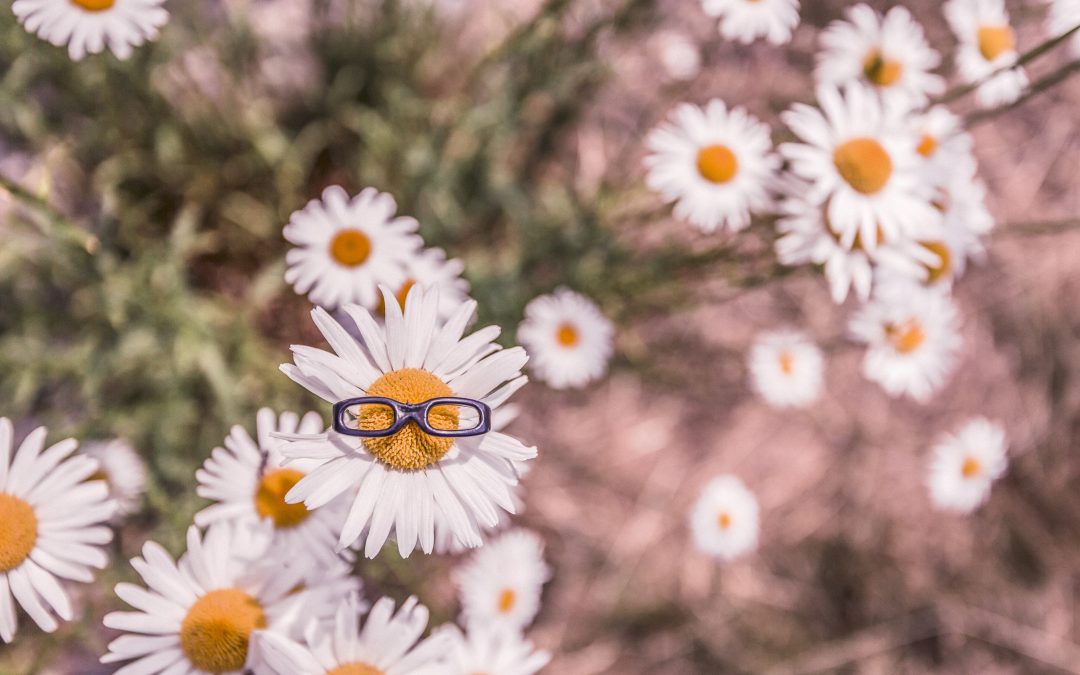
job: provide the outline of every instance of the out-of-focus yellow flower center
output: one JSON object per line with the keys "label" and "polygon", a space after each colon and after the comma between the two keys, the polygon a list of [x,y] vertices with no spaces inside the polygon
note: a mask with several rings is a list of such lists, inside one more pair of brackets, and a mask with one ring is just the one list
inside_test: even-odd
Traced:
{"label": "out-of-focus yellow flower center", "polygon": [[[392,436],[362,439],[368,451],[388,465],[399,470],[413,470],[425,468],[439,461],[452,447],[454,439],[429,436],[414,423],[410,422]],[[405,403],[420,403],[433,398],[454,396],[453,391],[440,378],[425,370],[410,367],[384,374],[368,388],[367,395],[390,398]],[[359,418],[359,429],[377,430],[389,428],[393,421],[393,412],[385,406],[375,405],[366,405],[361,407]],[[455,406],[438,406],[430,412],[428,422],[432,428],[446,430],[457,429],[459,425],[459,412]]]}
{"label": "out-of-focus yellow flower center", "polygon": [[287,468],[281,468],[266,473],[262,478],[254,496],[255,509],[262,518],[271,518],[276,528],[292,528],[305,521],[310,513],[303,503],[292,504],[286,503],[284,497],[294,485],[304,477],[303,473],[295,469]]}
{"label": "out-of-focus yellow flower center", "polygon": [[115,5],[115,0],[71,0],[72,4],[86,11],[93,12],[98,12],[111,9]]}
{"label": "out-of-focus yellow flower center", "polygon": [[325,675],[383,675],[383,671],[371,665],[361,662],[353,662],[338,666],[328,671]]}
{"label": "out-of-focus yellow flower center", "polygon": [[371,239],[363,232],[356,229],[344,229],[337,233],[331,242],[330,251],[332,258],[341,265],[349,267],[359,266],[367,260],[371,252]]}
{"label": "out-of-focus yellow flower center", "polygon": [[902,75],[903,67],[901,63],[894,60],[886,59],[879,49],[873,49],[865,57],[863,63],[863,72],[868,81],[880,87],[887,87],[896,83]]}
{"label": "out-of-focus yellow flower center", "polygon": [[558,328],[556,332],[556,338],[558,343],[564,347],[574,347],[580,342],[580,336],[576,327],[568,323],[563,323]]}
{"label": "out-of-focus yellow flower center", "polygon": [[883,146],[873,138],[859,137],[847,141],[839,145],[834,152],[834,163],[841,177],[854,189],[863,194],[875,194],[885,187],[892,173],[893,166],[890,156]]}
{"label": "out-of-focus yellow flower center", "polygon": [[18,567],[30,555],[36,544],[38,532],[38,521],[33,508],[25,501],[6,493],[0,493],[0,574]]}
{"label": "out-of-focus yellow flower center", "polygon": [[731,526],[732,520],[731,515],[725,511],[718,514],[717,519],[717,523],[721,530],[727,530]]}
{"label": "out-of-focus yellow flower center", "polygon": [[928,158],[934,154],[938,145],[937,139],[933,136],[929,134],[923,134],[916,149],[921,156]]}
{"label": "out-of-focus yellow flower center", "polygon": [[993,61],[1002,54],[1015,49],[1015,34],[1010,26],[983,26],[978,29],[977,36],[979,51],[987,61]]}
{"label": "out-of-focus yellow flower center", "polygon": [[181,647],[190,662],[198,669],[215,674],[242,670],[246,662],[251,633],[255,630],[267,627],[263,608],[252,596],[236,588],[228,588],[211,591],[202,596],[191,606],[181,624],[179,634]]}
{"label": "out-of-focus yellow flower center", "polygon": [[105,482],[108,486],[110,482],[108,476],[104,470],[100,468],[97,470],[86,479],[87,482],[92,481],[100,481]]}
{"label": "out-of-focus yellow flower center", "polygon": [[911,319],[901,324],[890,324],[885,327],[886,336],[896,351],[902,354],[909,354],[921,346],[925,340],[926,336],[921,324],[916,319]]}
{"label": "out-of-focus yellow flower center", "polygon": [[701,176],[712,183],[719,184],[729,182],[738,172],[738,161],[736,156],[728,147],[714,143],[699,150],[697,158],[697,168]]}
{"label": "out-of-focus yellow flower center", "polygon": [[[409,292],[417,282],[412,279],[406,279],[395,293],[395,297],[400,307],[404,310],[407,296]],[[385,300],[380,293],[378,304],[378,313],[385,316],[386,311]]]}
{"label": "out-of-focus yellow flower center", "polygon": [[962,465],[961,471],[963,478],[973,478],[981,472],[981,465],[979,461],[972,457],[966,457]]}
{"label": "out-of-focus yellow flower center", "polygon": [[942,241],[925,241],[918,243],[924,248],[938,256],[940,262],[935,265],[925,265],[928,272],[927,281],[928,284],[933,284],[942,279],[947,278],[951,271],[951,256],[950,251],[946,244]]}
{"label": "out-of-focus yellow flower center", "polygon": [[[822,217],[825,224],[826,230],[837,243],[841,245],[841,234],[837,232],[827,214],[827,203],[822,206]],[[861,232],[858,232],[854,239],[850,250],[855,250],[860,251],[865,250],[861,238]],[[879,224],[876,228],[876,244],[881,245],[885,239],[883,231]]]}
{"label": "out-of-focus yellow flower center", "polygon": [[512,610],[516,603],[516,594],[514,590],[508,588],[502,590],[499,596],[498,603],[498,611],[503,614],[509,613]]}
{"label": "out-of-focus yellow flower center", "polygon": [[794,358],[792,354],[787,351],[780,352],[779,359],[780,367],[782,372],[789,375],[793,372],[794,366]]}

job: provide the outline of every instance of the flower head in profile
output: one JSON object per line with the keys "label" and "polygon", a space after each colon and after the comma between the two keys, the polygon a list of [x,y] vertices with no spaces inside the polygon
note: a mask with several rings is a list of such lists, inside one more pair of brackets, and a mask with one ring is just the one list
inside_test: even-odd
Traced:
{"label": "flower head in profile", "polygon": [[1010,23],[1004,0],[948,0],[944,6],[945,16],[959,42],[956,58],[958,70],[966,82],[978,85],[975,96],[983,107],[994,107],[1011,103],[1018,99],[1028,84],[1028,77],[1024,68],[1016,65],[1019,57],[1016,45],[1016,34]]}
{"label": "flower head in profile", "polygon": [[719,31],[725,39],[747,44],[762,38],[775,45],[785,44],[790,41],[794,29],[798,26],[800,5],[799,0],[703,0],[704,11],[709,15],[720,18]]}
{"label": "flower head in profile", "polygon": [[729,562],[756,549],[759,533],[759,506],[756,498],[736,476],[722,475],[712,480],[705,486],[691,512],[690,526],[694,541],[698,549],[723,561]]}
{"label": "flower head in profile", "polygon": [[543,558],[543,541],[537,534],[523,530],[511,530],[501,535],[473,553],[471,558],[454,572],[454,581],[458,588],[465,622],[470,625],[494,623],[521,630],[531,623],[539,609],[543,584],[550,579],[551,573]]}
{"label": "flower head in profile", "polygon": [[551,294],[535,298],[525,307],[525,318],[517,330],[518,339],[531,355],[531,369],[537,377],[555,389],[580,388],[600,378],[606,373],[613,350],[614,326],[594,302],[584,296],[561,287]]}
{"label": "flower head in profile", "polygon": [[86,443],[80,448],[80,453],[98,460],[99,470],[91,476],[91,480],[97,479],[106,482],[110,495],[117,505],[114,520],[118,517],[136,512],[139,508],[146,486],[147,480],[145,463],[130,443],[123,439],[111,439],[111,440]]}
{"label": "flower head in profile", "polygon": [[[400,555],[407,556],[417,547],[428,553],[433,550],[437,518],[467,548],[481,545],[481,528],[497,525],[500,511],[515,512],[514,494],[519,478],[514,464],[534,458],[537,450],[504,433],[492,430],[480,435],[453,438],[430,436],[411,421],[392,435],[361,439],[331,430],[319,434],[279,433],[281,451],[286,460],[313,460],[316,466],[290,490],[285,499],[317,510],[346,492],[353,500],[339,538],[339,545],[347,547],[363,535],[365,554],[373,558],[393,533]],[[304,346],[293,346],[294,363],[281,366],[286,375],[326,401],[334,403],[359,396],[378,396],[415,404],[439,397],[457,396],[482,401],[495,413],[527,380],[520,372],[528,358],[523,348],[502,349],[493,341],[501,331],[493,325],[462,337],[476,309],[475,301],[464,302],[444,324],[438,320],[439,290],[415,286],[408,294],[403,312],[389,288],[382,288],[386,308],[385,326],[380,325],[368,311],[356,305],[345,305],[344,312],[354,323],[363,341],[359,341],[319,307],[312,316],[334,353]],[[467,428],[468,418],[452,408],[441,422],[452,428]],[[356,424],[367,428],[379,421],[361,409]]]}
{"label": "flower head in profile", "polygon": [[134,48],[157,38],[160,29],[168,20],[169,14],[162,6],[165,0],[15,0],[11,7],[21,24],[30,32],[58,47],[66,45],[71,59],[77,61],[89,54],[98,54],[108,47],[117,58],[126,59],[132,54]]}
{"label": "flower head in profile", "polygon": [[72,605],[59,579],[90,583],[93,579],[91,568],[103,569],[109,560],[104,546],[112,540],[112,532],[106,525],[116,508],[105,484],[98,480],[88,480],[100,467],[95,459],[81,455],[70,457],[77,447],[75,439],[68,439],[45,448],[46,429],[40,427],[29,434],[14,453],[14,429],[8,418],[0,418],[0,639],[9,644],[17,632],[16,603],[44,632],[54,632],[58,626],[57,618],[69,622],[74,616]]}
{"label": "flower head in profile", "polygon": [[987,500],[993,482],[1005,474],[1007,465],[1005,433],[1000,426],[982,417],[977,417],[964,424],[956,433],[944,435],[933,448],[928,480],[931,499],[939,509],[967,513],[976,509]]}
{"label": "flower head in profile", "polygon": [[823,382],[824,359],[820,349],[803,333],[784,330],[763,334],[756,338],[750,352],[749,363],[752,386],[771,405],[778,408],[803,407],[813,403],[819,396]]}
{"label": "flower head in profile", "polygon": [[533,675],[547,665],[552,657],[548,652],[536,649],[532,642],[525,638],[520,631],[493,624],[470,625],[465,633],[456,626],[447,626],[436,631],[450,636],[449,652],[441,664],[440,674],[448,675],[472,675],[476,673],[496,673],[500,675]]}

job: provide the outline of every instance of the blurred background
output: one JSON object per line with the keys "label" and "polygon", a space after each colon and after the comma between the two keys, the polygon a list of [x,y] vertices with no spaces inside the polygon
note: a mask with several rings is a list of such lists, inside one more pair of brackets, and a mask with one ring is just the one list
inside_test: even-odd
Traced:
{"label": "blurred background", "polygon": [[[776,116],[793,101],[810,101],[816,35],[848,2],[803,0],[802,24],[788,47],[724,43],[695,0],[205,0],[167,5],[172,17],[161,38],[123,62],[101,55],[77,64],[19,27],[10,11],[0,12],[0,332],[0,414],[17,420],[17,436],[47,423],[51,439],[127,437],[148,461],[151,480],[145,508],[126,522],[114,544],[116,564],[75,592],[84,617],[47,636],[24,620],[15,644],[0,647],[0,673],[106,673],[96,662],[111,637],[100,616],[119,607],[111,586],[134,576],[126,561],[151,537],[177,552],[192,514],[206,503],[194,493],[194,470],[237,422],[252,429],[258,407],[328,410],[277,371],[293,342],[323,346],[308,316],[311,304],[284,283],[282,224],[326,185],[373,186],[396,195],[400,212],[418,217],[425,241],[463,259],[483,323],[499,323],[510,345],[525,302],[562,284],[591,296],[618,325],[616,361],[609,379],[582,392],[556,392],[532,383],[517,397],[524,410],[513,431],[541,452],[524,486],[526,509],[517,522],[542,533],[555,574],[530,637],[555,655],[547,673],[1080,673],[1080,341],[1080,79],[1068,80],[1008,111],[969,118],[996,228],[985,263],[968,272],[954,292],[964,317],[962,364],[948,386],[927,405],[892,400],[858,373],[863,349],[844,338],[852,303],[834,307],[820,272],[779,267],[772,253],[773,223],[762,219],[740,235],[702,235],[675,220],[642,183],[642,137],[680,101],[739,103],[773,126],[775,143],[789,139]],[[965,518],[933,511],[924,484],[930,443],[974,414],[999,420],[1010,437],[1010,468],[982,509]],[[786,325],[807,330],[827,352],[826,395],[808,412],[778,412],[753,397],[744,356],[754,334]],[[723,568],[694,549],[685,516],[704,482],[724,471],[736,473],[762,502],[761,549]],[[404,562],[390,549],[358,568],[372,593],[418,594],[440,622],[456,616],[450,558],[414,556]],[[1044,2],[1009,3],[1022,51],[1044,41]],[[947,62],[954,45],[934,0],[909,0],[909,6]],[[1054,52],[1032,67],[1037,75],[1056,71],[1068,57]],[[972,101],[960,98],[953,110],[971,113]]]}

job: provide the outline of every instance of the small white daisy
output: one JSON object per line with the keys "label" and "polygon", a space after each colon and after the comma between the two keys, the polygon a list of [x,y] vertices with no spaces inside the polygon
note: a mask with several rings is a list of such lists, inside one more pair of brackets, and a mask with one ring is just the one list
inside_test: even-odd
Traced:
{"label": "small white daisy", "polygon": [[[1080,26],[1080,0],[1052,0],[1049,17],[1049,31],[1052,36],[1060,36]],[[1080,57],[1080,31],[1076,31],[1069,40],[1073,56]]]}
{"label": "small white daisy", "polygon": [[[403,307],[408,293],[415,284],[425,288],[439,287],[440,299],[438,314],[441,320],[447,319],[463,303],[469,298],[469,282],[462,277],[464,263],[459,259],[447,259],[445,252],[439,248],[426,248],[409,257],[405,267],[405,280],[398,288],[395,293],[399,306]],[[378,308],[378,313],[385,316],[385,307],[380,296]]]}
{"label": "small white daisy", "polygon": [[653,37],[652,41],[657,52],[659,61],[670,79],[680,81],[688,81],[694,79],[701,70],[701,54],[699,46],[685,34],[676,31],[666,30],[658,33]]}
{"label": "small white daisy", "polygon": [[940,64],[940,56],[926,41],[922,28],[903,6],[892,7],[883,17],[866,4],[859,4],[846,9],[846,20],[833,21],[820,35],[822,50],[818,53],[815,74],[817,82],[837,86],[860,81],[881,95],[886,105],[905,109],[924,104],[930,96],[944,92],[944,79],[930,72]]}
{"label": "small white daisy", "polygon": [[118,505],[113,519],[136,512],[140,507],[142,498],[147,486],[146,465],[129,441],[122,439],[114,439],[106,441],[91,442],[83,445],[80,452],[97,460],[99,465],[98,471],[91,476],[90,480],[101,480],[106,483],[111,497]]}
{"label": "small white daisy", "polygon": [[[339,538],[339,544],[346,547],[365,534],[365,555],[374,558],[393,531],[400,555],[407,556],[418,546],[430,554],[434,545],[436,517],[441,518],[466,547],[481,545],[480,527],[495,527],[500,509],[513,513],[518,476],[513,464],[534,458],[537,450],[495,429],[479,436],[451,438],[429,436],[410,423],[392,436],[360,439],[332,431],[319,434],[276,434],[283,442],[278,446],[287,459],[313,459],[319,465],[292,487],[285,500],[290,503],[304,502],[309,509],[318,509],[348,490],[355,497]],[[382,287],[387,312],[384,328],[362,307],[347,304],[343,311],[353,320],[363,340],[358,342],[322,308],[313,310],[313,319],[335,353],[304,346],[293,346],[294,363],[281,366],[289,377],[329,403],[368,394],[414,403],[445,396],[461,396],[484,401],[494,412],[528,380],[520,372],[529,357],[521,347],[503,349],[493,342],[501,330],[493,325],[461,338],[476,309],[475,300],[463,303],[444,325],[437,320],[438,289],[412,288],[403,313],[388,287]],[[456,422],[463,426],[470,422],[463,414]],[[360,425],[367,423],[361,411]]]}
{"label": "small white daisy", "polygon": [[1016,35],[1009,22],[1009,17],[1003,0],[948,0],[944,6],[945,17],[959,42],[956,60],[960,75],[970,84],[980,83],[976,93],[977,100],[983,107],[994,107],[1008,104],[1018,99],[1028,84],[1028,77],[1023,67],[1015,67],[1019,56],[1016,47]]}
{"label": "small white daisy", "polygon": [[955,367],[962,341],[958,331],[958,315],[951,298],[941,289],[916,286],[910,283],[877,284],[873,299],[852,317],[849,328],[854,339],[869,346],[863,362],[863,373],[866,378],[881,385],[891,397],[907,395],[919,402],[925,402],[941,387]]}
{"label": "small white daisy", "polygon": [[283,675],[415,675],[422,673],[438,674],[436,667],[450,645],[450,636],[437,631],[427,639],[420,639],[428,624],[429,612],[415,597],[408,598],[395,613],[395,601],[385,597],[376,602],[360,626],[365,607],[354,594],[339,602],[332,626],[310,621],[305,632],[304,645],[280,633],[268,632],[259,636],[259,646],[272,673]]}
{"label": "small white daisy", "polygon": [[313,303],[333,309],[352,302],[373,311],[379,303],[378,285],[384,284],[397,290],[406,281],[406,266],[422,242],[416,231],[419,225],[412,217],[396,216],[396,202],[391,195],[368,188],[351,198],[340,186],[329,186],[323,192],[321,198],[312,200],[302,209],[293,213],[284,230],[285,239],[296,246],[287,253],[285,280],[294,286],[297,293],[306,294]]}
{"label": "small white daisy", "polygon": [[553,293],[535,298],[525,307],[525,318],[518,328],[517,339],[531,354],[531,370],[543,381],[555,389],[580,388],[602,377],[606,373],[613,350],[614,325],[589,298],[561,287]]}
{"label": "small white daisy", "polygon": [[646,142],[651,152],[645,161],[648,171],[646,182],[651,189],[660,193],[666,201],[675,202],[674,213],[708,234],[722,227],[736,233],[750,224],[751,214],[770,210],[772,203],[768,186],[779,166],[779,160],[772,152],[769,127],[739,107],[729,109],[720,99],[713,99],[703,108],[687,103],[678,106],[668,120],[650,133]]}
{"label": "small white daisy", "polygon": [[814,402],[820,394],[823,379],[824,359],[820,349],[803,333],[791,331],[776,331],[758,336],[755,340],[750,352],[749,365],[752,386],[759,395],[771,405],[778,408],[795,407],[804,407]]}
{"label": "small white daisy", "polygon": [[464,619],[468,625],[494,623],[521,630],[533,621],[539,609],[543,584],[550,579],[551,573],[543,558],[543,541],[537,534],[523,530],[512,530],[501,535],[473,553],[471,558],[456,570],[453,577],[459,593]]}
{"label": "small white daisy", "polygon": [[924,113],[910,116],[909,120],[914,132],[914,137],[917,143],[916,151],[924,160],[929,169],[931,181],[936,185],[946,181],[958,172],[974,172],[975,162],[972,152],[973,144],[972,137],[963,128],[961,119],[943,106],[933,106]]}
{"label": "small white daisy", "polygon": [[1006,442],[1005,434],[1002,428],[986,419],[979,417],[969,421],[954,434],[947,434],[934,446],[928,481],[932,501],[939,509],[964,513],[972,512],[986,501],[989,495],[992,483],[1003,475],[1007,469]]}
{"label": "small white daisy", "polygon": [[492,624],[470,625],[466,633],[459,628],[451,625],[439,629],[436,633],[444,633],[451,637],[450,651],[439,672],[445,675],[474,675],[478,673],[489,673],[501,675],[533,675],[541,670],[550,660],[552,656],[548,652],[538,649],[518,631]]}
{"label": "small white daisy", "polygon": [[15,0],[11,7],[21,24],[30,32],[58,47],[66,44],[70,58],[77,61],[86,55],[100,53],[107,47],[120,59],[128,58],[135,47],[157,38],[160,28],[169,20],[168,12],[161,6],[165,0]]}
{"label": "small white daisy", "polygon": [[117,507],[103,481],[87,481],[98,469],[98,462],[89,456],[68,457],[78,448],[75,439],[67,439],[44,449],[46,430],[40,427],[28,434],[12,457],[14,429],[8,418],[0,418],[0,639],[9,644],[18,630],[15,603],[45,632],[54,632],[58,626],[57,617],[68,622],[74,617],[71,603],[58,578],[88,583],[93,580],[91,568],[104,569],[109,559],[103,547],[112,540],[112,531],[105,525]]}
{"label": "small white daisy", "polygon": [[790,162],[793,173],[810,184],[807,201],[826,204],[828,222],[839,236],[841,244],[850,250],[858,241],[871,254],[879,244],[892,242],[904,236],[913,236],[939,224],[941,215],[931,206],[932,188],[923,171],[924,163],[916,151],[918,143],[909,127],[893,113],[884,110],[879,99],[865,86],[851,84],[841,92],[829,86],[818,87],[819,109],[798,102],[781,118],[804,143],[784,143],[779,150]]}
{"label": "small white daisy", "polygon": [[759,506],[756,498],[736,476],[722,475],[709,482],[702,491],[690,515],[690,527],[695,542],[700,551],[727,562],[750,552],[756,548],[759,535]]}
{"label": "small white daisy", "polygon": [[800,0],[703,0],[703,7],[706,14],[720,19],[719,31],[726,40],[736,40],[746,45],[759,38],[764,38],[774,45],[784,44],[790,41],[792,33],[799,23]]}

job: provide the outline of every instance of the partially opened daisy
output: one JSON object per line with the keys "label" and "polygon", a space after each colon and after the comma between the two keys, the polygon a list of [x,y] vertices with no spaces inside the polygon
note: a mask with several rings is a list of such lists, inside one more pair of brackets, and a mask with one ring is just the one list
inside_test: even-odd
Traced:
{"label": "partially opened daisy", "polygon": [[195,524],[201,527],[228,520],[267,521],[274,533],[273,554],[288,562],[298,556],[312,556],[329,565],[337,555],[337,542],[346,504],[341,499],[319,510],[310,510],[302,504],[287,504],[283,498],[293,486],[319,464],[313,460],[296,460],[285,466],[271,434],[275,432],[309,434],[319,434],[326,429],[319,414],[312,411],[302,417],[288,410],[278,415],[267,407],[258,411],[256,421],[257,441],[241,425],[234,426],[222,447],[217,447],[196,474],[198,495],[217,502],[195,514]]}
{"label": "partially opened daisy", "polygon": [[[313,459],[318,466],[292,487],[285,500],[317,510],[347,491],[354,497],[338,541],[345,547],[364,535],[365,555],[374,557],[393,533],[401,556],[408,556],[417,546],[429,553],[434,548],[435,518],[441,518],[463,544],[472,548],[481,544],[480,527],[495,527],[501,510],[514,513],[513,495],[519,479],[513,464],[534,458],[537,450],[495,429],[481,435],[454,438],[430,436],[411,421],[392,435],[361,439],[333,431],[317,434],[279,434],[281,451],[287,459]],[[335,353],[304,346],[293,346],[294,363],[281,366],[289,377],[329,403],[360,396],[378,396],[416,404],[438,397],[456,396],[479,400],[495,411],[527,380],[520,372],[528,358],[523,348],[502,349],[492,342],[501,330],[492,325],[462,338],[477,305],[473,300],[462,304],[444,325],[438,321],[439,290],[414,287],[408,294],[403,313],[389,288],[382,287],[386,309],[385,328],[360,306],[348,305],[343,310],[355,322],[363,341],[359,342],[321,308],[314,309],[312,317]],[[452,428],[467,428],[471,419],[451,408],[442,422]],[[362,409],[357,423],[363,428],[378,422],[379,411]]]}
{"label": "partially opened daisy", "polygon": [[448,626],[439,629],[438,633],[445,633],[451,638],[448,653],[441,664],[441,673],[448,675],[473,675],[477,673],[489,673],[501,675],[534,675],[550,662],[551,656],[548,652],[538,649],[518,631],[494,624],[469,625],[466,633],[456,626]]}
{"label": "partially opened daisy", "polygon": [[703,0],[704,11],[709,15],[720,18],[719,30],[724,38],[746,44],[760,38],[766,38],[771,44],[780,45],[790,41],[792,33],[799,22],[800,0]]}
{"label": "partially opened daisy", "polygon": [[[1080,24],[1080,0],[1052,0],[1049,17],[1049,29],[1051,36],[1060,36],[1076,29]],[[1080,30],[1073,33],[1069,41],[1073,55],[1080,58]]]}
{"label": "partially opened daisy", "polygon": [[139,509],[147,481],[145,463],[129,441],[122,439],[85,443],[79,452],[98,461],[99,468],[89,480],[101,480],[106,483],[110,495],[117,505],[114,518],[132,513]]}
{"label": "partially opened daisy", "polygon": [[841,91],[829,86],[819,86],[817,96],[821,109],[798,103],[782,115],[783,120],[803,142],[782,144],[779,151],[790,161],[793,173],[810,184],[807,201],[826,204],[828,221],[845,248],[851,249],[857,242],[872,254],[879,244],[891,242],[903,236],[911,236],[939,224],[940,214],[931,206],[932,186],[923,171],[923,162],[916,151],[918,143],[909,127],[900,118],[884,109],[878,97],[862,85],[848,85]]}
{"label": "partially opened daisy", "polygon": [[[459,259],[447,259],[445,251],[439,248],[425,248],[418,251],[407,259],[405,267],[405,279],[394,293],[400,306],[404,307],[406,296],[414,285],[425,287],[438,287],[440,296],[439,318],[444,321],[464,302],[468,299],[469,283],[462,275],[465,264]],[[385,308],[380,297],[378,310],[380,314],[385,314]]]}
{"label": "partially opened daisy", "polygon": [[531,354],[531,370],[543,381],[555,389],[579,388],[602,377],[606,373],[613,350],[614,325],[589,298],[561,287],[551,294],[535,298],[525,307],[525,318],[517,330],[517,339]]}
{"label": "partially opened daisy", "polygon": [[370,310],[376,308],[380,299],[378,287],[381,283],[398,290],[406,280],[406,266],[422,243],[416,232],[418,225],[415,219],[396,215],[396,202],[391,195],[368,187],[352,198],[339,185],[324,189],[321,199],[311,200],[304,208],[293,213],[284,230],[284,237],[296,247],[287,252],[285,280],[294,286],[297,293],[306,294],[313,303],[332,309],[354,302]]}
{"label": "partially opened daisy", "polygon": [[945,16],[959,43],[956,59],[958,70],[967,83],[979,85],[975,95],[978,101],[983,107],[993,107],[1010,103],[1018,99],[1028,84],[1028,77],[1023,67],[1016,66],[1019,57],[1016,47],[1016,38],[1003,0],[948,0],[944,7]]}
{"label": "partially opened daisy", "polygon": [[537,534],[524,530],[511,530],[501,535],[473,553],[471,558],[454,571],[454,580],[458,589],[464,619],[468,625],[494,623],[520,630],[530,624],[539,610],[543,584],[550,579],[551,573],[543,558],[543,541]]}
{"label": "partially opened daisy", "polygon": [[263,673],[283,675],[409,675],[445,673],[436,667],[450,645],[450,636],[437,632],[427,639],[420,639],[428,624],[429,612],[415,597],[408,598],[395,613],[395,601],[385,597],[377,601],[364,618],[365,605],[353,594],[338,603],[333,624],[328,626],[315,622],[308,623],[303,643],[278,633],[268,632],[260,636],[260,646],[269,669]]}
{"label": "partially opened daisy", "polygon": [[135,47],[157,38],[160,29],[168,20],[169,14],[162,6],[165,0],[15,0],[11,7],[21,24],[30,32],[58,47],[66,44],[70,58],[77,61],[86,55],[100,53],[107,47],[120,59],[128,58]]}
{"label": "partially opened daisy", "polygon": [[674,213],[707,233],[722,227],[734,232],[748,227],[752,214],[768,210],[772,203],[769,191],[770,181],[779,167],[779,160],[772,152],[769,128],[740,107],[728,109],[722,100],[713,99],[703,108],[687,103],[678,106],[668,120],[650,133],[646,141],[651,153],[645,160],[648,171],[646,182],[650,188],[660,193],[666,201],[675,202]]}
{"label": "partially opened daisy", "polygon": [[878,284],[873,299],[852,317],[849,328],[854,339],[867,345],[867,350],[863,363],[863,373],[866,378],[879,384],[892,397],[905,395],[924,403],[942,386],[955,367],[962,342],[959,332],[957,311],[950,297],[941,289],[916,286],[910,283],[897,282],[890,284]]}
{"label": "partially opened daisy", "polygon": [[805,334],[793,331],[782,330],[763,334],[756,338],[750,352],[749,366],[753,388],[770,404],[779,408],[807,406],[815,401],[820,393],[823,379],[824,359],[820,350]]}
{"label": "partially opened daisy", "polygon": [[759,506],[756,498],[736,476],[722,475],[712,480],[705,486],[691,512],[690,526],[694,541],[700,551],[724,561],[730,561],[756,549],[759,533]]}
{"label": "partially opened daisy", "polygon": [[969,421],[954,434],[947,434],[934,446],[928,481],[932,501],[939,509],[967,513],[973,511],[987,500],[993,482],[1002,476],[1007,468],[1006,445],[1005,433],[1000,426],[984,418],[978,417]]}
{"label": "partially opened daisy", "polygon": [[832,22],[820,35],[822,50],[818,52],[815,73],[818,82],[837,86],[858,82],[869,86],[881,96],[887,106],[897,106],[905,109],[925,103],[930,96],[944,92],[944,79],[931,72],[940,64],[940,55],[927,44],[922,28],[903,6],[892,7],[883,17],[865,3],[848,7],[845,19]]}
{"label": "partially opened daisy", "polygon": [[87,481],[98,469],[98,461],[86,456],[69,457],[77,447],[75,439],[67,439],[45,449],[46,430],[40,427],[28,434],[12,457],[14,428],[7,418],[0,418],[0,639],[10,644],[17,630],[16,603],[43,631],[52,632],[58,628],[57,617],[67,622],[74,617],[71,603],[59,579],[90,583],[93,579],[91,568],[103,569],[109,560],[103,548],[112,538],[112,532],[106,525],[116,508],[103,481]]}

